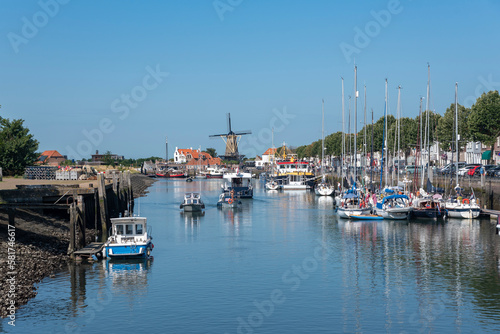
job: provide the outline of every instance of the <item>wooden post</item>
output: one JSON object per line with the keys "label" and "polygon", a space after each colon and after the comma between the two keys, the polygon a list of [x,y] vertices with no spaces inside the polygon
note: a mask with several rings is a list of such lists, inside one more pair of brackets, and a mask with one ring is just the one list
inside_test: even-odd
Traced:
{"label": "wooden post", "polygon": [[2,169],[0,166],[0,181],[4,180],[3,179]]}
{"label": "wooden post", "polygon": [[133,190],[132,186],[131,175],[130,171],[127,171],[128,192],[129,196],[129,216],[133,216],[134,206]]}
{"label": "wooden post", "polygon": [[94,226],[96,233],[96,239],[99,234],[98,235],[98,231],[101,231],[102,233],[101,227],[102,226],[98,225],[99,215],[99,204],[98,189],[95,189],[94,187],[94,203],[93,207],[94,211]]}
{"label": "wooden post", "polygon": [[113,172],[113,200],[112,217],[116,218],[117,216],[118,218],[120,210],[119,203],[119,191],[118,178],[118,174],[115,172]]}
{"label": "wooden post", "polygon": [[8,209],[8,221],[9,225],[14,226],[15,226],[15,217],[16,209]]}
{"label": "wooden post", "polygon": [[69,226],[70,228],[70,238],[68,250],[68,254],[72,255],[75,250],[75,235],[76,237],[75,229],[76,221],[75,223],[76,217],[76,207],[75,203],[72,203],[69,208],[70,218]]}
{"label": "wooden post", "polygon": [[77,196],[77,204],[78,208],[77,212],[78,214],[78,218],[77,220],[79,224],[78,237],[78,247],[79,249],[85,247],[86,243],[86,223],[85,204],[82,195],[78,195],[80,196]]}
{"label": "wooden post", "polygon": [[101,222],[101,241],[105,241],[108,237],[107,233],[108,215],[107,209],[106,192],[105,183],[103,174],[98,174],[98,183],[99,203],[99,207]]}
{"label": "wooden post", "polygon": [[125,178],[123,172],[120,172],[119,177],[119,211],[122,217],[124,216],[124,212],[126,209],[126,203],[125,184]]}

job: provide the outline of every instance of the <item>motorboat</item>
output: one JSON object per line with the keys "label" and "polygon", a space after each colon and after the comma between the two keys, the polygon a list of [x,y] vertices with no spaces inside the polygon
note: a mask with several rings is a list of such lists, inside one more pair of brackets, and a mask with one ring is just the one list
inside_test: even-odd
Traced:
{"label": "motorboat", "polygon": [[180,206],[180,209],[183,209],[185,213],[186,212],[201,212],[205,207],[205,205],[201,199],[201,197],[200,193],[185,193],[183,202]]}
{"label": "motorboat", "polygon": [[109,258],[144,258],[149,257],[154,247],[152,240],[151,232],[147,230],[147,218],[143,217],[122,217],[120,218],[111,218],[111,235],[105,243],[103,249],[103,256]]}
{"label": "motorboat", "polygon": [[238,170],[234,173],[224,173],[223,177],[226,182],[221,186],[224,192],[229,192],[234,191],[234,197],[239,198],[253,198],[253,187],[251,181],[253,176],[249,173],[243,173]]}
{"label": "motorboat", "polygon": [[224,172],[223,170],[216,167],[213,168],[209,167],[211,168],[207,168],[205,175],[206,175],[206,178],[216,178],[220,179],[223,178]]}
{"label": "motorboat", "polygon": [[231,195],[231,192],[224,192],[220,194],[219,199],[217,203],[217,207],[222,208],[236,208],[240,206],[241,205],[241,201],[237,198],[235,198],[234,193],[234,191]]}

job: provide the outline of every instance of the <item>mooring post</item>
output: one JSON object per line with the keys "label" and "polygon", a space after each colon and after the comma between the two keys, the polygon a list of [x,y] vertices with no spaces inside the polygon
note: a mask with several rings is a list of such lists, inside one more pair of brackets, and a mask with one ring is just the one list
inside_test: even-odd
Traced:
{"label": "mooring post", "polygon": [[72,203],[69,208],[70,220],[69,224],[70,232],[70,236],[69,245],[67,253],[70,254],[73,258],[73,253],[76,249],[75,248],[75,239],[76,235],[75,231],[76,209],[75,203]]}
{"label": "mooring post", "polygon": [[119,211],[122,217],[124,216],[124,212],[126,209],[126,205],[125,182],[125,178],[123,172],[120,172],[119,177]]}
{"label": "mooring post", "polygon": [[130,172],[130,171],[127,172],[128,176],[128,191],[130,200],[130,204],[129,209],[130,215],[131,217],[134,211],[134,191],[132,187],[132,176]]}
{"label": "mooring post", "polygon": [[77,207],[78,219],[77,220],[79,224],[79,229],[78,234],[79,232],[78,245],[79,249],[85,247],[86,243],[86,223],[85,204],[82,195],[78,195],[80,196],[77,196]]}
{"label": "mooring post", "polygon": [[113,172],[113,202],[112,215],[114,218],[119,216],[120,209],[119,206],[119,191],[118,178],[118,174],[115,172]]}
{"label": "mooring post", "polygon": [[107,225],[108,217],[106,197],[106,190],[105,186],[104,175],[102,174],[98,174],[98,189],[99,203],[99,207],[101,222],[101,241],[105,241],[108,237],[107,232]]}
{"label": "mooring post", "polygon": [[12,208],[11,208],[7,210],[8,212],[8,221],[9,225],[14,226],[15,226],[15,217],[16,209]]}

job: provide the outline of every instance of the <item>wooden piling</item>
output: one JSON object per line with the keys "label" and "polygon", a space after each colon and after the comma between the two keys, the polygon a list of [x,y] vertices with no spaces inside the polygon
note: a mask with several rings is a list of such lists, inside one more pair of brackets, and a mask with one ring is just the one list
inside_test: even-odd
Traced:
{"label": "wooden piling", "polygon": [[78,233],[78,249],[80,249],[86,246],[86,220],[85,207],[85,203],[83,199],[83,196],[79,195],[78,197],[77,195],[77,211]]}
{"label": "wooden piling", "polygon": [[2,169],[0,166],[0,180],[1,182],[3,180],[3,176]]}
{"label": "wooden piling", "polygon": [[76,239],[76,232],[75,230],[76,224],[75,220],[77,219],[76,216],[76,204],[72,203],[69,208],[70,220],[69,224],[70,230],[70,237],[68,251],[67,253],[72,255],[76,248],[75,237]]}
{"label": "wooden piling", "polygon": [[8,221],[9,225],[14,226],[15,226],[15,218],[16,210],[14,209],[8,209]]}
{"label": "wooden piling", "polygon": [[103,174],[98,174],[98,189],[99,203],[99,207],[101,222],[101,241],[105,241],[108,236],[108,212],[107,207],[106,192],[104,176]]}

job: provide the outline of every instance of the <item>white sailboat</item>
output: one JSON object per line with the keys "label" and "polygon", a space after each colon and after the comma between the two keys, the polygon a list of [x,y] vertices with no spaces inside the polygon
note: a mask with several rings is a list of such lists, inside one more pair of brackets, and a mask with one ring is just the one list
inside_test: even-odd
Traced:
{"label": "white sailboat", "polygon": [[[458,181],[458,173],[456,173],[456,185],[455,189],[457,197],[450,197],[445,203],[445,209],[448,216],[454,218],[463,218],[467,219],[479,217],[480,213],[480,206],[478,205],[474,195],[470,199],[462,198],[461,191]],[[455,148],[457,153],[456,166],[456,170],[458,170],[458,111],[458,100],[457,96],[458,90],[458,83],[456,83],[455,90]]]}
{"label": "white sailboat", "polygon": [[[357,179],[357,148],[356,135],[354,138],[354,183],[351,188],[346,193],[342,198],[340,205],[337,210],[337,212],[340,218],[350,218],[353,216],[357,216],[356,219],[360,219],[359,215],[360,216],[367,216],[371,214],[372,209],[370,204],[364,201],[364,200],[356,187]],[[355,66],[355,111],[355,127],[354,132],[357,133],[357,129],[356,125],[357,119],[357,98],[358,94],[357,87],[357,67]]]}
{"label": "white sailboat", "polygon": [[324,173],[323,174],[324,158],[324,149],[325,151],[324,142],[324,99],[322,102],[322,146],[321,151],[322,149],[321,164],[321,170],[322,178],[321,182],[316,185],[314,190],[316,195],[325,196],[330,196],[332,195],[334,191],[334,187],[326,181],[326,177]]}

